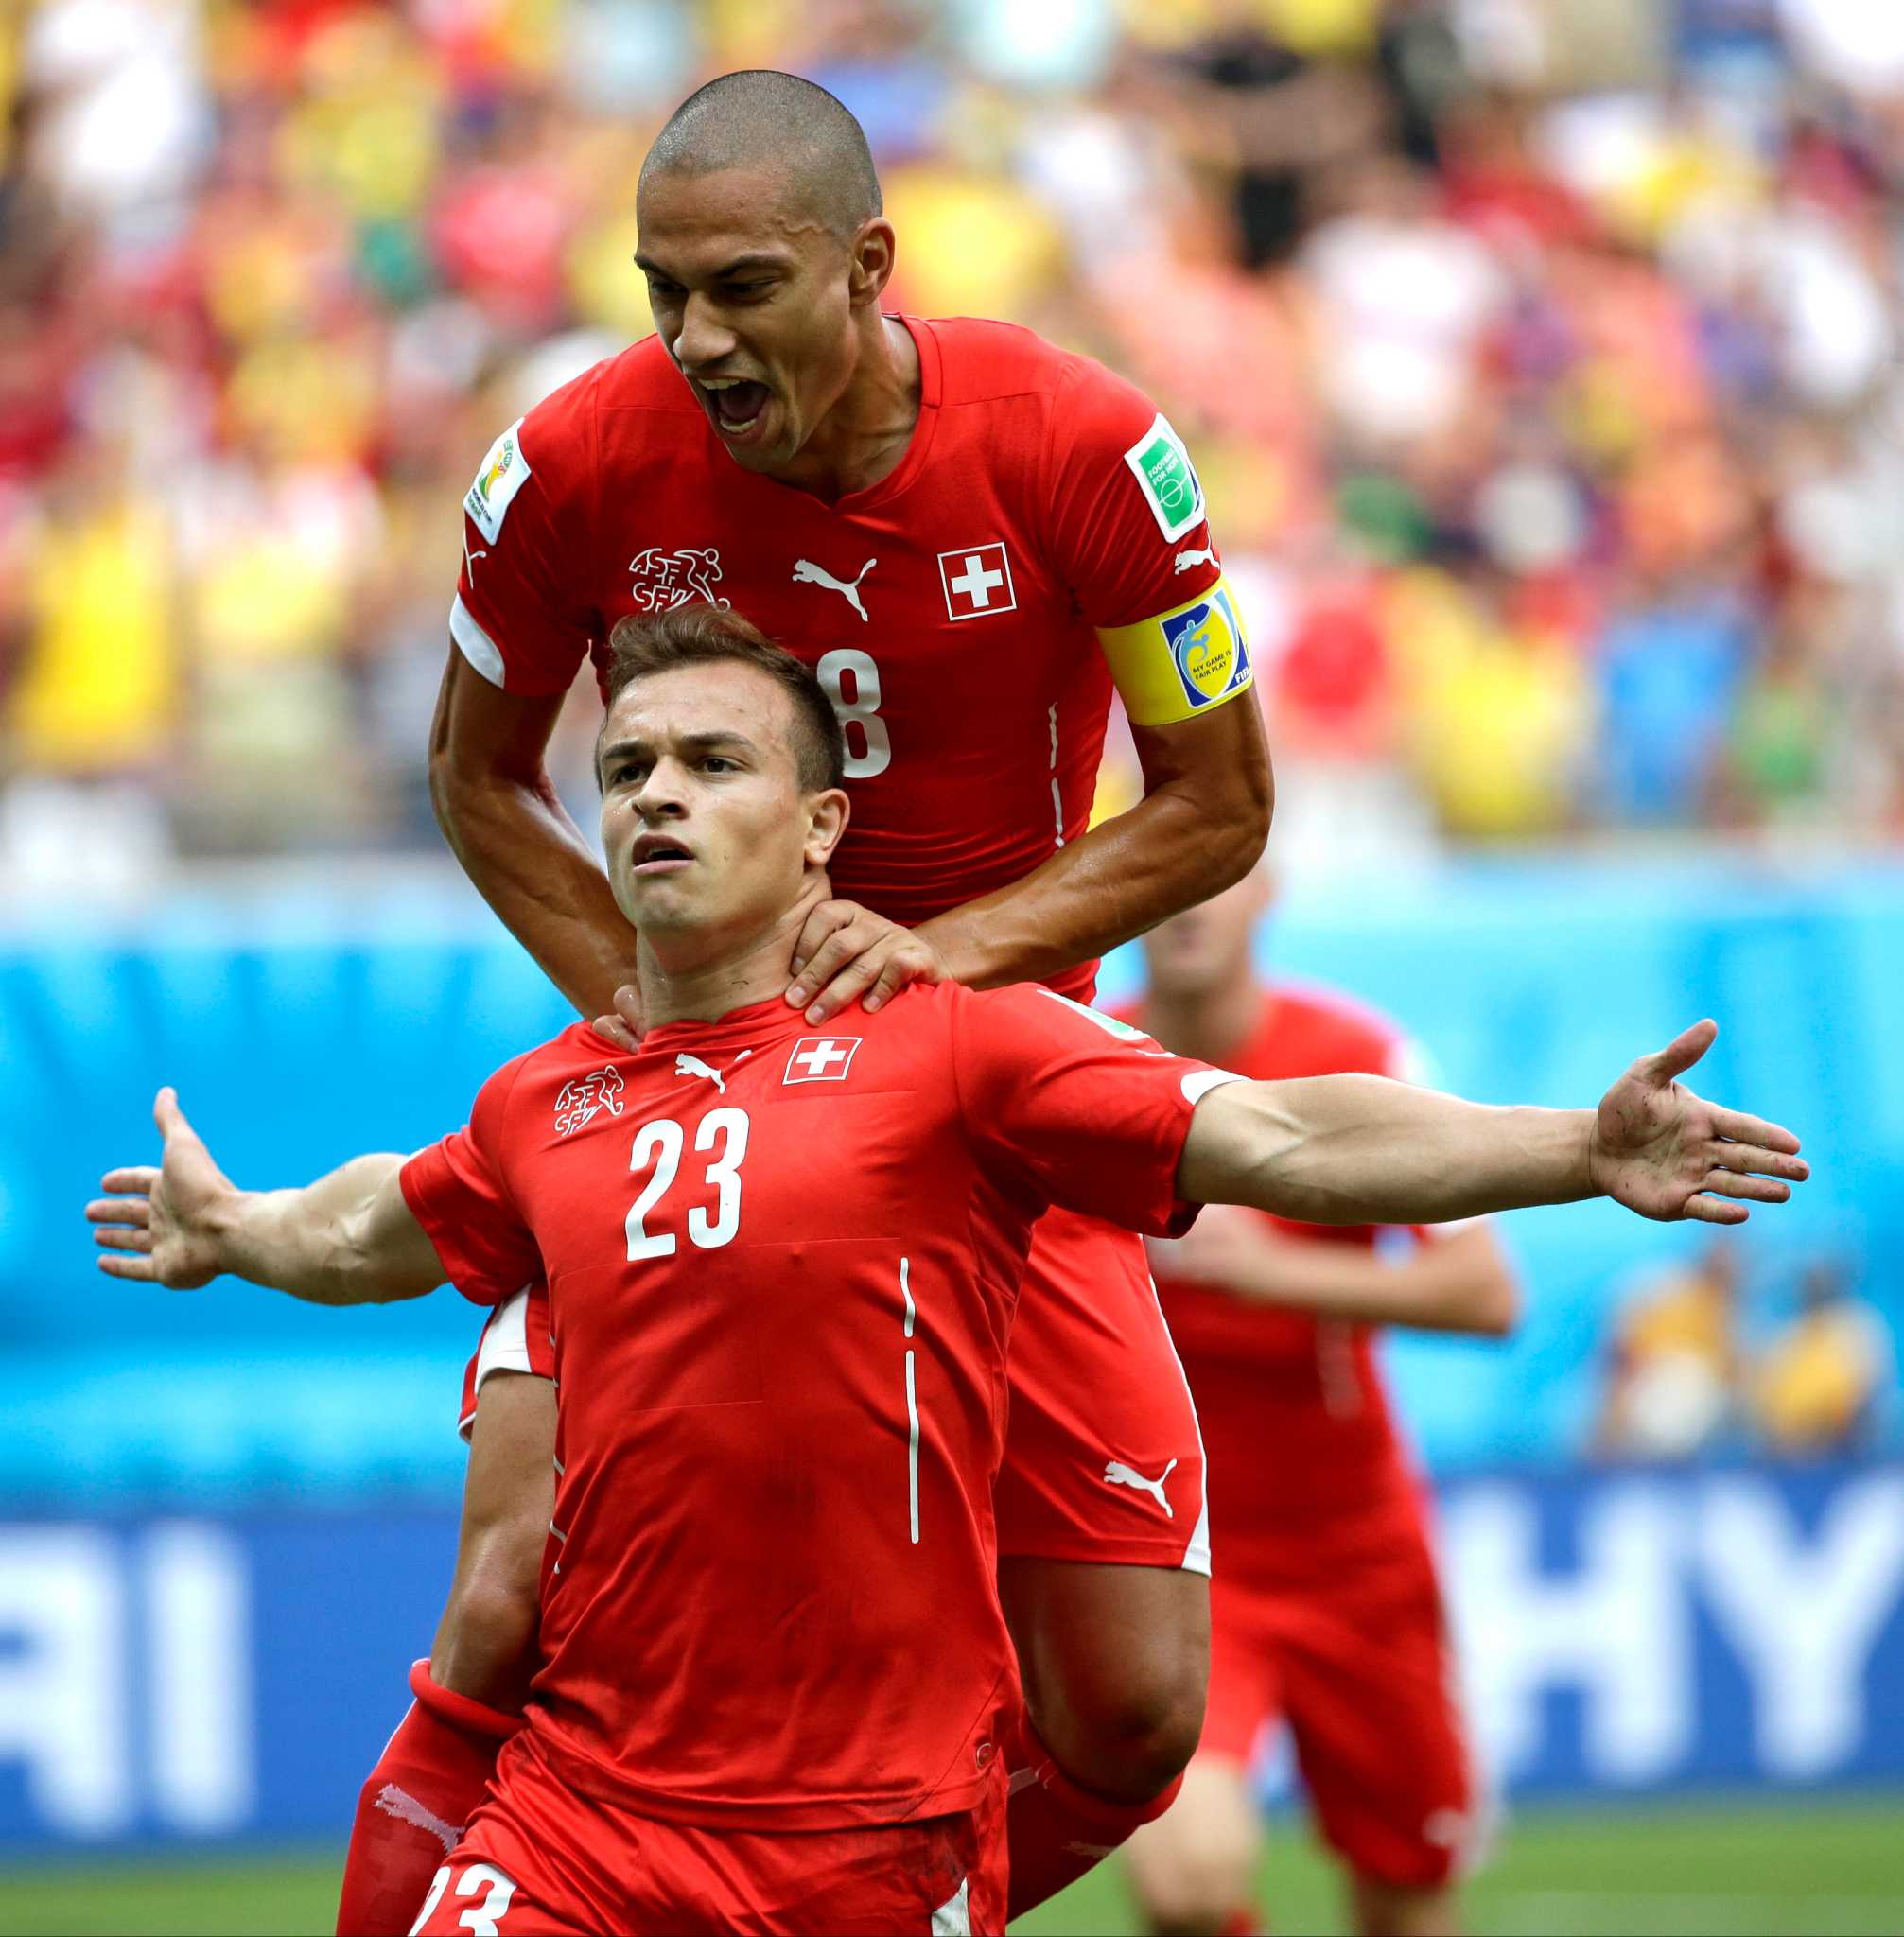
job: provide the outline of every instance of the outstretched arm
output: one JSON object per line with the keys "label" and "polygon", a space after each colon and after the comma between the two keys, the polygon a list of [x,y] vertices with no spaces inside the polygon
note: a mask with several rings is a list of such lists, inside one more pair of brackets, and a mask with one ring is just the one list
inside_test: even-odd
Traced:
{"label": "outstretched arm", "polygon": [[393,1154],[362,1155],[305,1188],[260,1193],[241,1191],[225,1177],[180,1109],[175,1091],[166,1087],[155,1100],[154,1118],[165,1143],[162,1164],[114,1169],[102,1178],[102,1189],[114,1195],[90,1202],[85,1209],[103,1252],[99,1265],[113,1276],[194,1289],[225,1272],[312,1301],[338,1306],[420,1297],[446,1278],[434,1248],[405,1202],[397,1178],[405,1159]]}
{"label": "outstretched arm", "polygon": [[1808,1174],[1794,1135],[1774,1124],[1704,1102],[1674,1080],[1703,1056],[1719,1032],[1710,1021],[1694,1025],[1661,1052],[1635,1061],[1593,1111],[1487,1107],[1372,1075],[1339,1075],[1283,1082],[1222,1084],[1198,1102],[1179,1168],[1179,1188],[1187,1201],[1247,1203],[1295,1220],[1317,1223],[1426,1223],[1606,1195],[1644,1216],[1730,1224],[1745,1221],[1748,1202],[1781,1203]]}

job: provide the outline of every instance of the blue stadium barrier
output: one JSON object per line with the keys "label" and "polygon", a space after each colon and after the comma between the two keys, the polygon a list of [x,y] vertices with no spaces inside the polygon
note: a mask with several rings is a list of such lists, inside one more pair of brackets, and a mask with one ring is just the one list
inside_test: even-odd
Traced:
{"label": "blue stadium barrier", "polygon": [[[172,1296],[99,1277],[78,1212],[105,1163],[149,1154],[151,1092],[171,1079],[217,1154],[246,1183],[299,1181],[365,1147],[411,1148],[455,1126],[489,1071],[568,1020],[562,1002],[454,874],[383,887],[177,898],[131,935],[110,929],[0,933],[0,1306],[16,1396],[0,1446],[0,1497],[46,1508],[284,1498],[350,1504],[368,1487],[443,1496],[457,1487],[461,1457],[446,1425],[479,1316],[447,1292],[408,1306],[338,1314],[229,1283]],[[1904,868],[1878,865],[1773,871],[1707,860],[1667,865],[1478,862],[1292,893],[1262,940],[1266,965],[1346,987],[1397,1015],[1428,1050],[1450,1086],[1489,1100],[1585,1101],[1632,1057],[1707,1012],[1725,1029],[1699,1079],[1713,1093],[1777,1113],[1802,1130],[1818,1175],[1794,1205],[1758,1218],[1744,1239],[1755,1311],[1773,1311],[1807,1258],[1838,1256],[1898,1331],[1904,1305]],[[1406,1412],[1436,1469],[1567,1457],[1593,1411],[1598,1350],[1621,1280],[1704,1242],[1702,1229],[1653,1227],[1601,1203],[1510,1217],[1505,1228],[1533,1291],[1524,1330],[1509,1347],[1397,1337],[1389,1352]],[[1106,965],[1110,993],[1135,985],[1134,950]]]}
{"label": "blue stadium barrier", "polygon": [[[1470,1477],[1443,1489],[1440,1520],[1481,1763],[1511,1797],[1646,1796],[1705,1789],[1866,1788],[1904,1783],[1904,1464],[1795,1472],[1749,1469]],[[372,1510],[347,1515],[0,1524],[0,1858],[81,1850],[341,1835],[363,1775],[405,1706],[407,1663],[425,1647],[446,1584],[455,1531],[450,1514]]]}

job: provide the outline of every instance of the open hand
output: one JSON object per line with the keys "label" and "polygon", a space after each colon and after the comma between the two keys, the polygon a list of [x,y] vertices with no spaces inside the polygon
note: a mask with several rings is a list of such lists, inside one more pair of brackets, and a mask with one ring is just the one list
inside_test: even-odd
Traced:
{"label": "open hand", "polygon": [[1661,1051],[1636,1060],[1601,1099],[1591,1134],[1588,1160],[1592,1185],[1643,1216],[1664,1220],[1688,1218],[1721,1224],[1743,1223],[1750,1214],[1745,1202],[1779,1203],[1790,1197],[1790,1184],[1807,1179],[1809,1166],[1798,1157],[1799,1138],[1780,1126],[1704,1101],[1674,1080],[1702,1057],[1719,1034],[1717,1024],[1708,1019],[1691,1026]]}
{"label": "open hand", "polygon": [[795,978],[786,995],[790,1006],[804,1007],[807,1021],[817,1024],[841,1011],[856,997],[863,997],[862,1007],[869,1014],[912,982],[934,984],[949,979],[950,971],[938,950],[917,931],[908,929],[850,901],[834,899],[822,902],[809,915],[792,956]]}
{"label": "open hand", "polygon": [[102,1190],[118,1195],[88,1202],[85,1213],[102,1252],[98,1265],[110,1275],[183,1289],[201,1287],[221,1269],[217,1216],[238,1195],[180,1109],[175,1091],[167,1086],[155,1098],[154,1121],[165,1142],[161,1167],[136,1166],[110,1170],[101,1179]]}

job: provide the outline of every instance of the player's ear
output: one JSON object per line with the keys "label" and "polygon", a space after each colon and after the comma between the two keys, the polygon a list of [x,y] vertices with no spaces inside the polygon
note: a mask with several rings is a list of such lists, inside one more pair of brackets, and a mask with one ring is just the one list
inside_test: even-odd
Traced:
{"label": "player's ear", "polygon": [[805,864],[811,867],[825,867],[846,829],[850,811],[849,798],[844,789],[830,788],[806,795],[802,804],[810,818],[804,847]]}
{"label": "player's ear", "polygon": [[896,238],[892,224],[882,216],[872,218],[861,226],[852,245],[852,257],[848,278],[849,300],[854,307],[863,307],[878,302],[892,273],[896,257]]}

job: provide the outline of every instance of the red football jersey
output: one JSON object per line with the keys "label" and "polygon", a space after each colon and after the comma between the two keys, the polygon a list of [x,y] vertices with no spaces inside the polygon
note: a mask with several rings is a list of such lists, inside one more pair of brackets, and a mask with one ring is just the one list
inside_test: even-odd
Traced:
{"label": "red football jersey", "polygon": [[819,1827],[959,1811],[976,1803],[1013,1687],[1013,1658],[995,1597],[991,1488],[1003,1449],[1007,1331],[1034,1220],[1054,1201],[1157,1234],[1188,1226],[1174,1177],[1196,1098],[1225,1078],[1041,987],[978,994],[952,986],[919,989],[847,1029],[816,1035],[778,999],[704,1022],[660,1026],[626,1055],[580,1023],[508,1065],[483,1087],[468,1126],[406,1165],[402,1187],[456,1285],[480,1303],[504,1300],[547,1263],[559,1397],[558,1481],[532,1724],[565,1777],[684,1821]]}
{"label": "red football jersey", "polygon": [[[1380,1541],[1390,1513],[1417,1516],[1417,1489],[1393,1421],[1372,1350],[1374,1328],[1252,1301],[1169,1276],[1167,1263],[1154,1261],[1159,1293],[1195,1398],[1205,1442],[1213,1539],[1226,1575],[1314,1570],[1319,1546],[1335,1556],[1341,1542]],[[1236,1073],[1260,1081],[1362,1072],[1406,1079],[1414,1073],[1414,1051],[1399,1028],[1371,1010],[1331,992],[1282,984],[1265,991],[1257,1026],[1226,1062]],[[1305,1239],[1373,1248],[1376,1228],[1297,1224],[1253,1213],[1270,1229]],[[1141,1003],[1122,1012],[1142,1027]]]}
{"label": "red football jersey", "polygon": [[[1087,827],[1113,683],[1097,634],[1165,615],[1142,677],[1176,682],[1157,718],[1181,717],[1246,689],[1249,663],[1185,452],[1149,400],[1100,366],[1004,323],[906,319],[922,373],[918,421],[903,459],[884,480],[832,503],[742,469],[727,453],[657,337],[642,340],[553,393],[499,439],[465,500],[465,552],[451,632],[473,667],[513,693],[564,690],[585,654],[602,665],[609,630],[620,617],[704,598],[733,606],[816,670],[846,723],[853,819],[830,870],[836,891],[909,925],[1020,880]],[[1058,982],[1074,994],[1091,986],[1089,964]]]}

